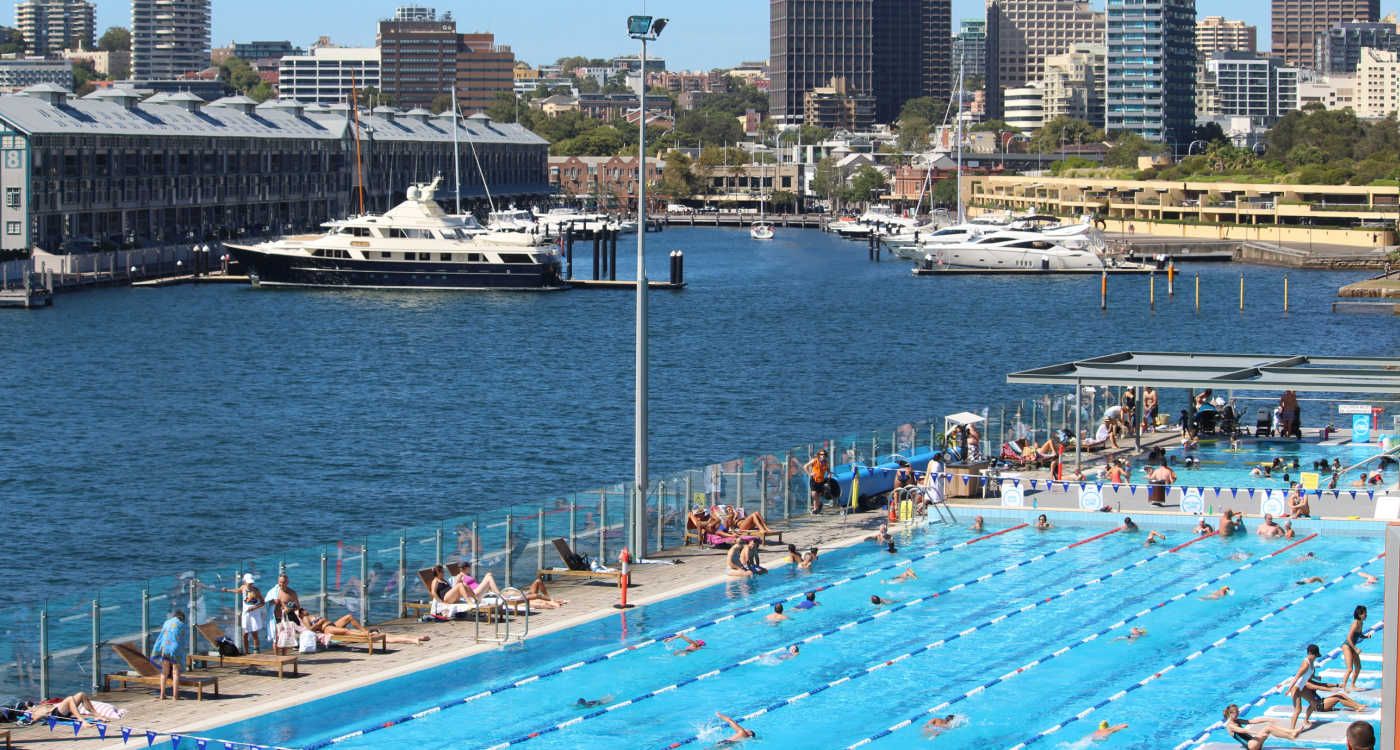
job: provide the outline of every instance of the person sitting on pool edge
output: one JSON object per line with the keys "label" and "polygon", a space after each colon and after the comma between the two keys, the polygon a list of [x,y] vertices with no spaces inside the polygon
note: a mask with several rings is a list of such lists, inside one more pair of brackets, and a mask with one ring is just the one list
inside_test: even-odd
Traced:
{"label": "person sitting on pool edge", "polygon": [[1319,691],[1342,688],[1341,683],[1324,683],[1316,673],[1316,662],[1321,656],[1320,648],[1315,644],[1309,644],[1305,651],[1305,656],[1286,693],[1292,700],[1293,711],[1290,723],[1290,729],[1296,728],[1299,714],[1303,712],[1303,703],[1307,703],[1303,729],[1309,728],[1312,724],[1311,718],[1314,711],[1331,712],[1340,704],[1353,711],[1365,710],[1365,706],[1351,698],[1340,690],[1324,697]]}
{"label": "person sitting on pool edge", "polygon": [[1297,482],[1291,482],[1287,499],[1289,509],[1288,516],[1292,518],[1310,518],[1311,508],[1306,494]]}
{"label": "person sitting on pool edge", "polygon": [[1265,742],[1269,737],[1281,737],[1287,739],[1295,739],[1301,730],[1286,729],[1265,719],[1254,719],[1242,722],[1239,716],[1239,707],[1235,704],[1230,704],[1223,711],[1223,726],[1232,738],[1241,744],[1245,750],[1262,750]]}

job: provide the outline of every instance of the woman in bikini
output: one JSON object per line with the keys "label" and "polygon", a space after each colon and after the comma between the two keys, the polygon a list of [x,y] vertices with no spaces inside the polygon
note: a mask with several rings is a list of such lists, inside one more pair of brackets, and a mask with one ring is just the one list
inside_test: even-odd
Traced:
{"label": "woman in bikini", "polygon": [[1324,683],[1316,673],[1316,661],[1320,656],[1320,648],[1313,643],[1306,647],[1305,657],[1293,679],[1287,692],[1292,700],[1293,711],[1289,729],[1296,729],[1298,717],[1305,701],[1308,707],[1304,719],[1304,729],[1312,726],[1311,717],[1315,711],[1333,711],[1339,703],[1354,711],[1364,709],[1363,705],[1355,701],[1344,693],[1338,692],[1323,698],[1318,691],[1322,689],[1341,688],[1340,684]]}
{"label": "woman in bikini", "polygon": [[738,544],[733,544],[727,554],[726,561],[727,575],[735,577],[747,577],[753,575],[752,571],[747,568],[742,556],[746,549],[746,545]]}
{"label": "woman in bikini", "polygon": [[89,696],[83,692],[78,692],[54,703],[47,703],[33,706],[26,711],[29,723],[37,723],[51,716],[56,719],[81,722],[83,716],[96,716],[98,713]]}
{"label": "woman in bikini", "polygon": [[[367,629],[350,614],[346,614],[333,622],[313,614],[301,607],[297,612],[297,618],[302,624],[303,629],[326,637],[326,642],[332,636],[367,635],[373,634],[378,635],[381,631]],[[430,636],[404,636],[385,634],[386,643],[417,644],[430,640]]]}
{"label": "woman in bikini", "polygon": [[1364,632],[1364,623],[1367,616],[1367,607],[1358,605],[1354,608],[1353,622],[1350,626],[1343,644],[1342,649],[1346,670],[1339,685],[1342,689],[1346,689],[1349,681],[1351,690],[1358,690],[1357,682],[1361,669],[1361,653],[1358,646],[1360,640],[1367,638]]}
{"label": "woman in bikini", "polygon": [[1286,729],[1262,719],[1243,721],[1239,718],[1239,707],[1235,704],[1231,704],[1224,709],[1223,716],[1224,727],[1231,737],[1241,744],[1245,750],[1262,750],[1268,737],[1281,737],[1287,739],[1295,739],[1300,731]]}

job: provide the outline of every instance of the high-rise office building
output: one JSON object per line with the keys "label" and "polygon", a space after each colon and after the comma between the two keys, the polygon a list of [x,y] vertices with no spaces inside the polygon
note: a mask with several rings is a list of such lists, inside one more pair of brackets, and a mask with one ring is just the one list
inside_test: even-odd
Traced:
{"label": "high-rise office building", "polygon": [[906,100],[923,95],[946,100],[951,87],[951,0],[770,0],[770,115],[782,123],[800,123],[804,115],[804,96],[811,90],[828,86],[833,78],[842,78],[851,95],[875,97],[877,121],[894,121]]}
{"label": "high-rise office building", "polygon": [[1198,59],[1203,60],[1215,54],[1226,52],[1239,52],[1251,54],[1257,52],[1257,28],[1240,20],[1227,19],[1221,16],[1208,16],[1197,21],[1195,34]]}
{"label": "high-rise office building", "polygon": [[24,38],[26,54],[33,56],[59,56],[64,50],[75,49],[93,50],[95,46],[95,5],[87,0],[26,0],[16,4],[16,26]]}
{"label": "high-rise office building", "polygon": [[1376,22],[1379,15],[1379,0],[1272,0],[1271,17],[1272,52],[1288,65],[1314,69],[1316,37],[1340,22]]}
{"label": "high-rise office building", "polygon": [[1081,43],[1073,45],[1065,53],[1047,56],[1043,64],[1044,73],[1040,81],[1044,119],[1048,121],[1060,117],[1069,117],[1086,121],[1096,128],[1102,128],[1105,123],[1105,87],[1107,50],[1104,44]]}
{"label": "high-rise office building", "polygon": [[954,71],[961,63],[965,78],[984,78],[986,73],[987,49],[987,25],[985,19],[961,19],[958,35],[954,35],[951,60]]}
{"label": "high-rise office building", "polygon": [[1197,114],[1199,118],[1251,117],[1269,127],[1282,115],[1298,107],[1298,86],[1302,70],[1285,66],[1277,58],[1244,52],[1224,51],[1204,61],[1197,89]]}
{"label": "high-rise office building", "polygon": [[211,30],[210,0],[132,0],[131,44],[132,48],[132,78],[144,80],[167,80],[210,67]]}
{"label": "high-rise office building", "polygon": [[1063,53],[1076,43],[1104,43],[1104,13],[1095,12],[1085,0],[986,0],[986,76],[987,112],[989,117],[1000,117],[1002,113],[1002,89],[1022,86],[1041,77],[1045,56]]}
{"label": "high-rise office building", "polygon": [[1107,0],[1107,52],[1106,129],[1111,132],[1126,131],[1136,133],[1146,139],[1174,144],[1186,144],[1195,123],[1195,0]]}
{"label": "high-rise office building", "polygon": [[439,16],[434,9],[420,6],[406,6],[398,9],[394,18],[380,21],[378,40],[381,53],[381,79],[383,92],[391,98],[395,106],[429,108],[435,99],[456,90],[459,101],[459,110],[466,113],[484,109],[498,93],[512,91],[514,58],[510,47],[496,45],[494,35],[487,33],[458,34],[456,23],[449,12]]}
{"label": "high-rise office building", "polygon": [[1390,51],[1400,51],[1400,37],[1396,25],[1389,23],[1350,22],[1337,24],[1315,37],[1314,70],[1323,75],[1351,74],[1357,70],[1362,47]]}
{"label": "high-rise office building", "polygon": [[370,87],[380,88],[380,50],[376,48],[355,48],[320,46],[312,49],[309,54],[288,55],[281,58],[279,66],[279,90],[281,98],[316,104],[344,104],[351,100],[353,92]]}
{"label": "high-rise office building", "polygon": [[1364,118],[1381,118],[1394,115],[1400,110],[1400,53],[1368,48],[1362,50],[1356,73],[1353,109],[1358,116]]}

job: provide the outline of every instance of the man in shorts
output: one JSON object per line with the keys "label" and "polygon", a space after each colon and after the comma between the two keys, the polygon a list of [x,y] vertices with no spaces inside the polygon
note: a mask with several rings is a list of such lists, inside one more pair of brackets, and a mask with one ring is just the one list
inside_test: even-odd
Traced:
{"label": "man in shorts", "polygon": [[818,454],[804,465],[804,470],[809,476],[809,483],[811,510],[813,514],[821,513],[822,507],[822,502],[826,489],[826,483],[830,476],[830,466],[826,449],[818,450]]}

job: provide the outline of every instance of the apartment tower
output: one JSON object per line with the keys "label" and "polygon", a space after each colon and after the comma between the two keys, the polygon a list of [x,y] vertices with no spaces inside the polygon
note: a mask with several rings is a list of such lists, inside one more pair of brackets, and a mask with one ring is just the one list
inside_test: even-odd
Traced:
{"label": "apartment tower", "polygon": [[950,95],[952,79],[951,0],[770,0],[770,114],[781,123],[800,123],[804,117],[804,96],[813,89],[829,87],[833,78],[842,78],[850,95],[875,97],[877,122],[892,122],[908,99],[926,95],[945,101]]}
{"label": "apartment tower", "polygon": [[421,6],[406,6],[398,9],[394,18],[379,22],[378,38],[381,55],[381,71],[382,91],[391,98],[394,106],[405,108],[429,108],[435,99],[455,90],[459,101],[459,110],[465,114],[485,109],[498,93],[512,91],[514,83],[514,57],[510,47],[497,45],[493,33],[458,34],[456,23],[450,12],[439,16],[434,9]]}
{"label": "apartment tower", "polygon": [[1287,65],[1314,69],[1316,37],[1325,33],[1336,24],[1351,22],[1377,22],[1379,15],[1379,0],[1272,0],[1271,17],[1272,51],[1274,56],[1282,58]]}
{"label": "apartment tower", "polygon": [[1104,43],[1104,14],[1095,12],[1085,0],[986,0],[986,84],[988,117],[1001,117],[1003,110],[1003,89],[1018,88],[1042,77],[1044,61],[1047,56],[1065,53],[1073,45],[1081,43]]}
{"label": "apartment tower", "polygon": [[184,74],[205,69],[210,66],[211,29],[210,0],[132,0],[132,26],[131,30],[132,78],[140,80],[168,80],[177,78]]}
{"label": "apartment tower", "polygon": [[60,56],[64,50],[73,49],[91,50],[95,48],[95,5],[87,0],[28,0],[16,4],[16,26],[23,36],[26,54],[32,56]]}
{"label": "apartment tower", "polygon": [[1126,131],[1136,133],[1146,139],[1176,145],[1186,145],[1195,124],[1195,0],[1107,0],[1107,54],[1106,129],[1111,132]]}
{"label": "apartment tower", "polygon": [[1253,54],[1257,51],[1257,28],[1240,20],[1227,19],[1221,16],[1208,16],[1197,21],[1195,33],[1196,45],[1199,60],[1203,60],[1219,53],[1234,52]]}

